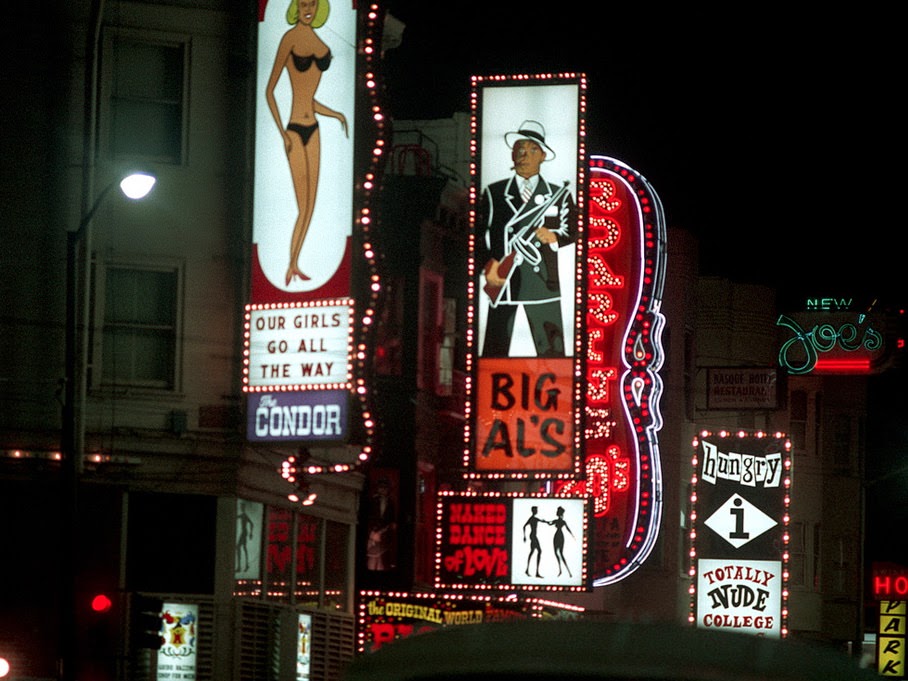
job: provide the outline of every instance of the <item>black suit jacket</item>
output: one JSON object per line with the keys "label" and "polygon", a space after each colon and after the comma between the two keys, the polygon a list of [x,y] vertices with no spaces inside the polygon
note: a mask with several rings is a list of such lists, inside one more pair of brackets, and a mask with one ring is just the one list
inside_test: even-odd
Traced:
{"label": "black suit jacket", "polygon": [[560,299],[560,284],[557,262],[557,250],[533,237],[532,233],[540,226],[545,226],[556,234],[559,248],[576,241],[577,214],[572,194],[568,190],[545,211],[534,210],[546,204],[561,187],[547,181],[540,175],[534,194],[524,204],[516,176],[492,183],[482,192],[477,225],[482,231],[477,239],[476,256],[479,266],[484,266],[491,258],[500,261],[515,248],[515,242],[523,235],[530,258],[524,258],[512,275],[501,296],[499,304],[521,304],[527,302],[543,302]]}

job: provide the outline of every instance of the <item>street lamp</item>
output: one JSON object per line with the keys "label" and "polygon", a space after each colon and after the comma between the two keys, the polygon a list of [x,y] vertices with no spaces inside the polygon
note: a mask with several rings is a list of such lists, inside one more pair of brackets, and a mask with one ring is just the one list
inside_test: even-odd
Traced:
{"label": "street lamp", "polygon": [[[61,456],[64,534],[63,589],[61,604],[61,644],[58,674],[61,681],[75,681],[76,635],[76,614],[79,605],[76,601],[76,589],[78,509],[78,486],[83,456],[78,446],[81,423],[77,415],[76,403],[77,395],[81,395],[85,377],[84,362],[77,362],[77,347],[79,318],[76,294],[79,284],[79,246],[96,211],[118,181],[114,180],[101,191],[88,211],[84,214],[75,230],[67,230],[65,297],[65,339],[63,400],[61,417]],[[144,199],[154,186],[156,178],[148,173],[131,173],[119,181],[120,189],[126,197],[135,200]]]}

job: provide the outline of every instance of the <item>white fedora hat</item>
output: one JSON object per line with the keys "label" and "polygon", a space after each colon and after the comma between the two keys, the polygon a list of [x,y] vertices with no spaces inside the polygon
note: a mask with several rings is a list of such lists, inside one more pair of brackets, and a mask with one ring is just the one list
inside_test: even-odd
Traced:
{"label": "white fedora hat", "polygon": [[555,152],[545,143],[545,130],[542,124],[536,121],[530,120],[525,120],[519,127],[517,131],[505,133],[505,141],[510,149],[518,141],[524,139],[532,141],[536,143],[546,152],[547,160],[555,159]]}

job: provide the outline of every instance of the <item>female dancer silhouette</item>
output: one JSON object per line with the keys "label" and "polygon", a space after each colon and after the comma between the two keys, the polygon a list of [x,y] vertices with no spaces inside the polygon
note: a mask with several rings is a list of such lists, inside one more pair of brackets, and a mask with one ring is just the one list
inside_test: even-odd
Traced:
{"label": "female dancer silhouette", "polygon": [[563,518],[565,511],[563,507],[559,506],[556,512],[557,518],[548,522],[557,529],[553,538],[553,545],[559,569],[558,576],[562,575],[562,563],[569,576],[572,576],[565,558],[563,550],[565,539],[563,531],[565,528],[573,539],[574,536],[567,523]]}
{"label": "female dancer silhouette", "polygon": [[[310,278],[299,269],[298,260],[313,215],[318,184],[320,157],[320,136],[316,114],[332,117],[341,122],[345,135],[349,135],[345,115],[325,106],[316,100],[315,96],[322,74],[330,65],[332,56],[329,48],[316,34],[314,29],[321,27],[328,18],[329,0],[291,0],[286,19],[292,26],[281,39],[266,90],[266,101],[282,136],[289,164],[298,210],[290,244],[290,260],[285,279],[286,286],[295,278],[305,281]],[[285,129],[274,94],[275,88],[284,68],[288,74],[292,92],[292,98],[289,121]]]}
{"label": "female dancer silhouette", "polygon": [[537,534],[537,527],[540,522],[549,523],[550,521],[543,520],[537,516],[538,508],[536,505],[531,508],[531,516],[528,518],[523,527],[523,541],[527,542],[527,529],[529,529],[530,551],[527,560],[526,575],[530,577],[530,566],[534,553],[536,557],[536,577],[540,577],[541,546]]}

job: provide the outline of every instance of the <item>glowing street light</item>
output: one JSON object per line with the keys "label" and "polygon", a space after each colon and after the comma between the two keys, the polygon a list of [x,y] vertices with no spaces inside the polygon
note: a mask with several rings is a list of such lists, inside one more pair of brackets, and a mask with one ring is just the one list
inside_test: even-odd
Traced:
{"label": "glowing street light", "polygon": [[131,173],[120,180],[109,183],[98,195],[91,207],[82,217],[77,228],[66,232],[67,240],[65,293],[65,314],[64,393],[61,416],[61,455],[62,487],[67,497],[64,501],[63,535],[64,579],[65,591],[61,609],[62,620],[60,673],[62,681],[75,681],[76,634],[75,573],[77,566],[78,493],[82,454],[79,450],[81,424],[76,407],[77,395],[82,395],[82,385],[85,379],[84,362],[77,361],[78,311],[76,292],[79,286],[79,246],[95,213],[110,191],[118,184],[125,197],[135,200],[145,198],[154,186],[156,178],[148,173]]}

